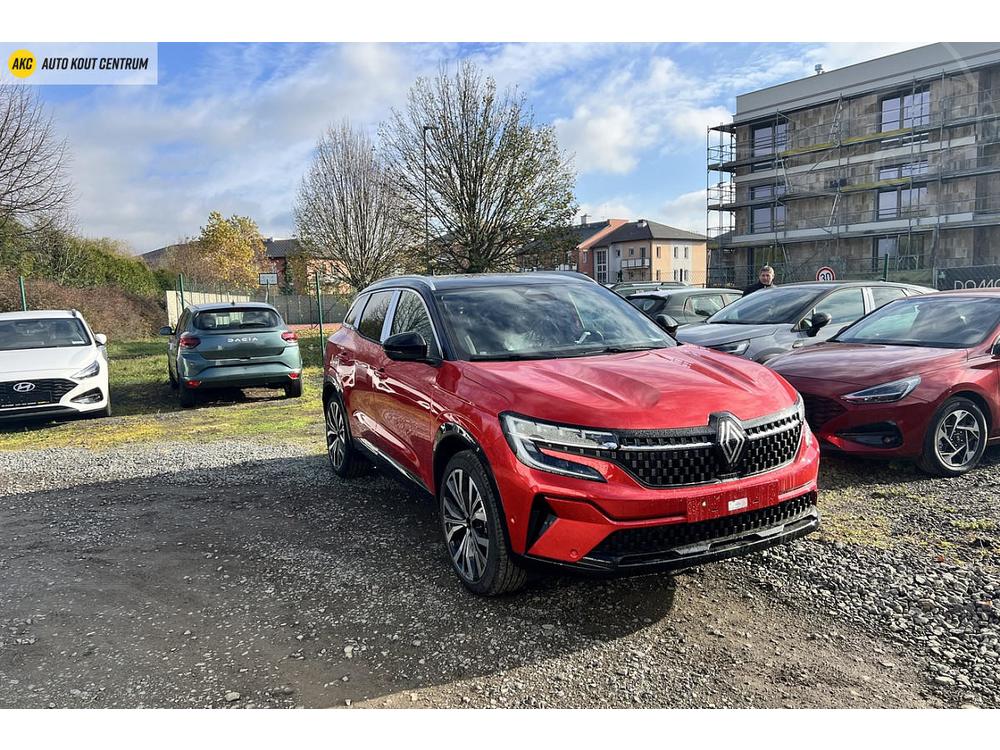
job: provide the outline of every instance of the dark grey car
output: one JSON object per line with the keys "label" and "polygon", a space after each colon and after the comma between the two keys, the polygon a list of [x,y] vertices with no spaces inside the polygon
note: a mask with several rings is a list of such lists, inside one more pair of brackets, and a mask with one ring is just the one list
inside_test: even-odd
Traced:
{"label": "dark grey car", "polygon": [[929,288],[899,283],[866,281],[847,281],[843,282],[809,282],[785,285],[758,291],[744,297],[716,313],[702,325],[683,327],[675,333],[678,340],[741,356],[762,363],[779,354],[828,339],[864,315],[896,299],[936,291]]}
{"label": "dark grey car", "polygon": [[[680,326],[703,322],[718,311],[742,297],[742,291],[733,289],[718,288],[679,287],[678,288],[644,291],[631,294],[625,298],[634,306],[656,321],[671,334]],[[659,316],[665,316],[665,321]]]}

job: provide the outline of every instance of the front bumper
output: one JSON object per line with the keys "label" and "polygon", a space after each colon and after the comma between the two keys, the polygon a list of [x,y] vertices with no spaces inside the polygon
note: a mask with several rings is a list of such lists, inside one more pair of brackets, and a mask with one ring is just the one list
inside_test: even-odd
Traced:
{"label": "front bumper", "polygon": [[69,378],[47,379],[45,380],[62,382],[67,384],[50,399],[39,399],[39,403],[24,405],[0,406],[0,421],[16,421],[42,419],[70,418],[102,410],[108,405],[109,395],[107,379],[91,379],[76,381]]}
{"label": "front bumper", "polygon": [[[906,398],[901,401],[883,404],[850,404],[834,397],[821,397],[804,394],[807,405],[807,416],[823,451],[872,458],[914,458],[922,452],[926,429],[937,407],[937,403]],[[821,405],[810,411],[809,403]]]}
{"label": "front bumper", "polygon": [[645,488],[624,472],[617,472],[614,466],[606,467],[607,483],[563,477],[528,468],[516,460],[506,443],[493,445],[488,452],[507,517],[513,551],[527,559],[570,566],[579,569],[616,571],[682,568],[745,553],[802,536],[818,528],[820,516],[816,507],[819,446],[806,428],[796,458],[787,465],[762,474],[729,481],[665,489]]}

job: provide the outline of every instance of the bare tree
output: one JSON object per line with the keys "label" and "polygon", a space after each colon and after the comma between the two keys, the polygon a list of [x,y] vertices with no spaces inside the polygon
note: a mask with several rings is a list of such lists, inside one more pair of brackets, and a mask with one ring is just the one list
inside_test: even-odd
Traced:
{"label": "bare tree", "polygon": [[0,83],[0,229],[12,221],[25,230],[40,230],[50,228],[65,217],[70,195],[70,184],[65,171],[67,157],[66,144],[55,136],[52,120],[30,87]]}
{"label": "bare tree", "polygon": [[385,167],[368,136],[345,121],[339,127],[330,127],[319,141],[314,161],[302,181],[295,209],[298,237],[307,253],[332,260],[332,273],[353,289],[360,289],[397,269],[403,262],[413,243],[402,216],[397,194]]}
{"label": "bare tree", "polygon": [[576,210],[573,190],[576,176],[568,158],[560,151],[553,128],[535,124],[523,98],[514,89],[498,94],[494,79],[483,76],[476,66],[465,61],[452,76],[443,68],[434,79],[419,78],[412,87],[405,112],[394,110],[388,123],[382,128],[382,140],[398,186],[408,206],[408,215],[423,235],[425,189],[424,140],[427,127],[426,182],[434,245],[427,262],[437,270],[472,272],[514,270],[521,249],[543,237],[566,231]]}

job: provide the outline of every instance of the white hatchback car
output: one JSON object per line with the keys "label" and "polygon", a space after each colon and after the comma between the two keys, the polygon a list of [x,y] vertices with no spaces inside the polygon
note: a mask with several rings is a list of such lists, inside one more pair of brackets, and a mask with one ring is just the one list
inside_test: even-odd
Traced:
{"label": "white hatchback car", "polygon": [[0,313],[0,419],[52,418],[82,415],[93,416],[111,416],[106,336],[93,333],[79,312],[72,311],[36,311]]}

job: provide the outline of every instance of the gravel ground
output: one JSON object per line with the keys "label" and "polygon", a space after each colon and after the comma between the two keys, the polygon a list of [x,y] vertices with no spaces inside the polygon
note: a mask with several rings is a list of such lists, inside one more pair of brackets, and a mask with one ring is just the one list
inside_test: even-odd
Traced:
{"label": "gravel ground", "polygon": [[611,580],[539,576],[519,596],[485,601],[467,595],[448,568],[430,500],[380,476],[342,483],[308,445],[233,439],[206,444],[164,443],[95,452],[77,448],[0,452],[0,707],[196,707],[469,706],[830,707],[999,705],[997,586],[997,511],[992,504],[1000,468],[993,454],[985,467],[959,480],[927,480],[906,467],[825,461],[822,478],[825,531],[781,548],[686,573]]}

